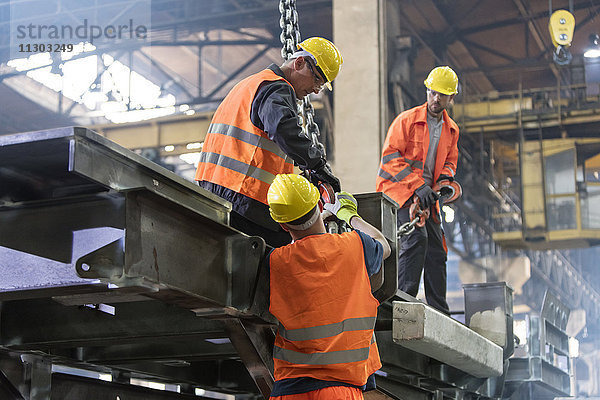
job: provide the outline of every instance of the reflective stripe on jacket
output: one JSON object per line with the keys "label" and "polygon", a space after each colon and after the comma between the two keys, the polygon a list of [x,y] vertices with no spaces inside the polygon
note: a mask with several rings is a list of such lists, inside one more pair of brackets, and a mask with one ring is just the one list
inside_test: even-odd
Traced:
{"label": "reflective stripe on jacket", "polygon": [[365,385],[368,377],[381,367],[374,331],[378,302],[372,295],[364,258],[362,241],[356,231],[340,234],[325,234],[308,236],[288,245],[274,250],[270,255],[270,311],[280,322],[273,353],[275,380],[291,378],[308,377],[323,380],[344,382],[359,386]]}
{"label": "reflective stripe on jacket", "polygon": [[266,204],[267,191],[275,176],[280,173],[293,173],[293,163],[278,145],[269,139],[268,135],[252,123],[250,117],[252,102],[261,83],[266,81],[285,80],[268,68],[239,82],[230,92],[219,106],[212,119],[202,150],[195,179],[199,181],[205,181],[217,184]]}
{"label": "reflective stripe on jacket", "polygon": [[[376,182],[376,190],[384,193],[392,198],[401,206],[410,198],[416,189],[425,183],[422,177],[423,169],[429,146],[429,132],[427,124],[427,103],[404,112],[397,116],[391,124],[384,144],[380,166]],[[434,183],[440,175],[455,176],[457,166],[459,129],[444,109],[443,114],[443,124],[438,146],[433,179]]]}

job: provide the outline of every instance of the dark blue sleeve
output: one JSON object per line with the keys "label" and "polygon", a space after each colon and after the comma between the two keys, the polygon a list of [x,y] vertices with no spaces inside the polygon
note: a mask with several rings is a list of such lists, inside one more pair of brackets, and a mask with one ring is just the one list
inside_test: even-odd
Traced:
{"label": "dark blue sleeve", "polygon": [[380,269],[382,264],[383,258],[383,246],[377,241],[366,234],[360,231],[356,230],[363,244],[364,257],[367,270],[369,276],[376,274]]}
{"label": "dark blue sleeve", "polygon": [[263,261],[265,265],[265,266],[269,272],[270,274],[270,257],[273,252],[276,249],[274,248],[272,249],[271,249],[265,257]]}
{"label": "dark blue sleeve", "polygon": [[283,81],[274,81],[272,82],[264,82],[258,90],[251,107],[251,121],[257,126],[266,132],[270,139],[276,143],[302,170],[308,169],[316,170],[326,163],[322,152],[302,131],[297,114],[295,93],[292,86]]}

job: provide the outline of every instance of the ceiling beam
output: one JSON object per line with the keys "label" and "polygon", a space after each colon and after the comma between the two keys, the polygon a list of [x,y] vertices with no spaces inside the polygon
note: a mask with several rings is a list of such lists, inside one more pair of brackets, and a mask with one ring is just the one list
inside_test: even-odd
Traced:
{"label": "ceiling beam", "polygon": [[[156,47],[165,46],[186,46],[201,47],[205,46],[252,45],[265,45],[269,48],[275,48],[280,46],[280,42],[273,40],[200,40],[198,41],[178,41],[174,42],[160,41],[152,42],[126,43],[122,45],[114,45],[98,47],[95,50],[78,54],[67,61],[71,61],[105,53],[113,53],[120,50],[129,50],[133,51],[148,46]],[[44,66],[36,67],[21,71],[12,71],[0,75],[0,82],[6,78],[25,74],[31,71],[47,67],[49,65],[42,65]]]}
{"label": "ceiling beam", "polygon": [[[442,7],[439,3],[431,0],[425,1],[422,0],[419,5],[435,12],[435,18],[443,22],[447,32],[444,36],[446,38],[454,38],[454,41],[449,41],[447,49],[449,54],[454,60],[454,64],[459,68],[464,68],[466,63],[473,64],[469,67],[477,68],[481,65],[481,61],[472,53],[469,50],[461,40],[462,38],[456,35],[453,27],[455,24],[447,19],[445,15],[449,15],[446,9]],[[477,79],[481,84],[478,88],[480,92],[485,92],[496,89],[496,85],[483,73],[480,77],[473,79],[476,83]],[[425,20],[430,21],[430,19],[423,16]],[[471,84],[475,83],[472,80]],[[433,27],[431,27],[433,32]]]}
{"label": "ceiling beam", "polygon": [[166,71],[167,67],[159,64],[151,57],[146,54],[140,48],[139,54],[140,54],[151,63],[153,67],[160,71],[167,79],[171,81],[185,93],[189,98],[193,98],[194,96],[184,85],[180,83],[181,77],[175,73]]}
{"label": "ceiling beam", "polygon": [[266,46],[261,50],[253,57],[249,58],[249,60],[237,69],[225,79],[210,92],[210,93],[205,97],[209,99],[213,97],[220,90],[225,86],[240,73],[246,69],[250,65],[272,48],[270,46]]}
{"label": "ceiling beam", "polygon": [[467,20],[478,7],[482,4],[484,0],[478,0],[476,4],[472,5],[468,11],[459,18],[459,20]]}
{"label": "ceiling beam", "polygon": [[469,47],[473,47],[478,49],[489,53],[513,63],[517,63],[517,59],[508,55],[498,51],[486,46],[480,44],[467,39],[462,38],[461,40],[465,45],[466,43]]}
{"label": "ceiling beam", "polygon": [[[242,17],[247,17],[251,15],[257,15],[261,16],[263,21],[267,20],[271,21],[271,16],[279,13],[277,2],[266,6],[254,8],[245,6],[242,10],[230,11],[215,13],[204,13],[201,15],[188,17],[181,19],[176,19],[165,23],[152,25],[152,30],[166,28],[181,26],[183,24],[191,24],[197,31],[199,23],[206,23],[213,28],[226,29],[234,28],[239,25],[236,20]],[[332,0],[303,0],[298,6],[298,13],[302,9],[313,9],[317,7],[331,7]]]}
{"label": "ceiling beam", "polygon": [[[462,36],[466,36],[500,28],[505,28],[510,26],[524,24],[529,18],[521,16],[521,17],[504,19],[491,23],[469,27],[464,29],[458,30],[457,33]],[[574,11],[582,9],[585,10],[592,9],[596,6],[587,2],[573,6]],[[535,20],[542,18],[549,18],[548,11],[541,12],[538,12],[530,15],[530,19]],[[595,14],[599,13],[596,9]],[[464,20],[464,17],[460,18]]]}
{"label": "ceiling beam", "polygon": [[[525,18],[527,22],[527,26],[535,42],[541,51],[545,51],[546,47],[542,36],[536,24],[527,7],[522,0],[513,0],[513,2],[519,11],[520,14]],[[550,64],[550,69],[558,81],[561,81],[560,73],[557,67],[554,63]]]}
{"label": "ceiling beam", "polygon": [[[473,68],[458,69],[457,73],[466,74],[483,73],[488,74],[503,73],[509,71],[521,71],[526,72],[547,70],[551,66],[551,62],[547,61],[543,61],[532,59],[524,61],[519,61],[514,63],[492,66],[488,66]],[[571,66],[578,67],[582,67],[582,64],[571,64]]]}

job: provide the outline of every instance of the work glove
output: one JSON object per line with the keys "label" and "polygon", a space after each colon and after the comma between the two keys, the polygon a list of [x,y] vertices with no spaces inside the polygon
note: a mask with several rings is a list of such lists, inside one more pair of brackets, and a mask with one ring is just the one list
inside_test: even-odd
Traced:
{"label": "work glove", "polygon": [[441,182],[439,181],[447,180],[451,182],[455,182],[453,181],[455,180],[453,176],[450,176],[448,175],[443,174],[439,176],[436,182]]}
{"label": "work glove", "polygon": [[356,216],[360,218],[357,212],[357,202],[355,198],[348,192],[343,191],[335,194],[335,203],[325,203],[323,207],[324,209],[334,215],[339,219],[344,221],[350,225],[351,218]]}
{"label": "work glove", "polygon": [[318,187],[318,182],[323,182],[328,183],[332,186],[334,193],[340,192],[341,188],[340,182],[338,178],[334,176],[329,165],[326,162],[324,165],[316,170],[311,171],[311,180],[314,185]]}
{"label": "work glove", "polygon": [[434,204],[439,199],[439,195],[433,191],[431,187],[427,184],[423,184],[423,185],[416,189],[414,193],[419,199],[420,203],[421,209],[424,210],[428,208]]}

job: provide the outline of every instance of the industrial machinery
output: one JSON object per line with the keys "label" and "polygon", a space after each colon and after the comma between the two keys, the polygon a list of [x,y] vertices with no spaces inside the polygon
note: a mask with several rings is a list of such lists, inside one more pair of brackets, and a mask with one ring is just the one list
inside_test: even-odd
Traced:
{"label": "industrial machinery", "polygon": [[600,226],[598,222],[598,211],[592,205],[597,203],[599,184],[598,176],[600,155],[600,140],[593,138],[567,138],[569,139],[529,140],[523,142],[519,175],[522,195],[521,226],[511,225],[512,220],[504,215],[493,237],[496,242],[506,248],[531,248],[535,249],[584,247],[597,245],[600,241]]}
{"label": "industrial machinery", "polygon": [[[105,398],[183,399],[230,394],[237,399],[267,397],[273,384],[271,353],[275,320],[268,311],[268,272],[261,260],[268,250],[261,238],[246,235],[228,226],[230,204],[170,172],[82,127],[0,136],[0,318],[0,397],[4,399],[58,399]],[[512,293],[506,289],[469,309],[482,318],[494,314],[497,325],[505,328],[490,335],[475,328],[476,317],[468,315],[473,330],[397,290],[396,205],[381,193],[357,194],[361,216],[382,230],[394,249],[376,280],[374,295],[382,302],[376,330],[383,366],[377,377],[380,393],[395,399],[492,399],[525,397],[504,397],[505,380],[515,387],[509,356],[512,352]],[[564,328],[564,312],[558,321],[542,313],[547,339],[564,356],[564,340],[554,343]],[[562,375],[553,392],[568,396],[569,387]],[[162,385],[163,391],[131,385],[142,380]],[[531,353],[530,363],[549,362],[537,353]],[[546,374],[527,376],[544,382]]]}
{"label": "industrial machinery", "polygon": [[[564,9],[560,9],[552,13],[550,17],[549,26],[550,35],[555,49],[553,56],[554,61],[559,65],[569,64],[572,60],[572,56],[569,50],[573,37],[575,25],[575,20],[572,13]],[[550,0],[550,5],[553,2]]]}

